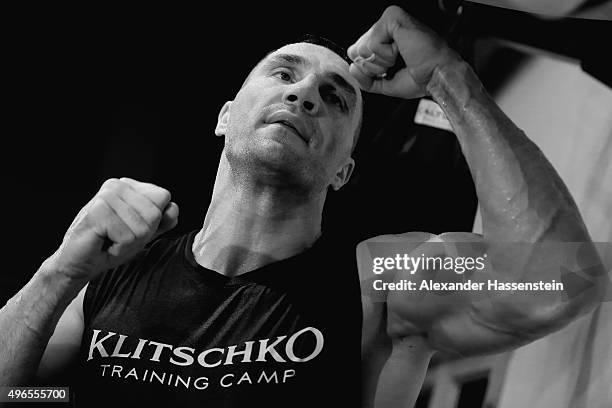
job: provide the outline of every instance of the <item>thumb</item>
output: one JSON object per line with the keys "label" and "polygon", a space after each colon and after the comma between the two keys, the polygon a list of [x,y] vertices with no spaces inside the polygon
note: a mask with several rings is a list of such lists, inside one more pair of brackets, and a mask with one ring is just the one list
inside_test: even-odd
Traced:
{"label": "thumb", "polygon": [[359,84],[360,88],[364,91],[372,93],[381,94],[393,97],[404,98],[406,99],[419,97],[424,94],[420,86],[414,80],[410,74],[405,68],[388,77],[375,77],[363,72],[359,66],[355,64],[350,64],[349,71]]}
{"label": "thumb", "polygon": [[178,224],[179,208],[177,204],[171,201],[166,207],[163,212],[162,217],[156,232],[154,236],[155,238],[164,233],[174,228]]}
{"label": "thumb", "polygon": [[374,92],[372,88],[374,84],[374,80],[375,78],[363,72],[355,63],[351,63],[349,67],[349,71],[352,76],[356,79],[360,87],[363,91],[370,92]]}

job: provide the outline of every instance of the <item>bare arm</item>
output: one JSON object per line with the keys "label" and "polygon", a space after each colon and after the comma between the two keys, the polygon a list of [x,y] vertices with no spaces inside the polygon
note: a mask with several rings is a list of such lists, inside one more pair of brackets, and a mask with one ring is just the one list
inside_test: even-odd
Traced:
{"label": "bare arm", "polygon": [[434,353],[422,336],[407,336],[400,338],[395,338],[393,342],[391,352],[381,372],[378,382],[374,407],[412,407],[416,401],[423,384],[429,363]]}
{"label": "bare arm", "polygon": [[[445,240],[469,240],[486,244],[496,268],[487,272],[491,280],[497,276],[529,280],[537,278],[562,280],[564,270],[584,282],[584,290],[572,287],[556,294],[535,292],[503,296],[494,297],[485,302],[474,299],[469,303],[469,319],[484,332],[498,332],[498,337],[505,335],[504,347],[523,344],[563,327],[578,316],[588,311],[602,298],[606,275],[575,203],[564,183],[541,151],[499,108],[491,99],[468,64],[458,59],[450,59],[448,63],[437,67],[427,85],[427,91],[442,108],[452,124],[474,179],[483,221],[483,237],[472,234],[446,234]],[[518,258],[504,257],[503,251],[519,248]],[[507,242],[532,244],[511,246]],[[449,325],[449,330],[457,330],[458,325]],[[548,271],[546,267],[555,267],[556,271]],[[465,325],[466,315],[461,319]]]}
{"label": "bare arm", "polygon": [[84,298],[88,285],[85,286],[67,307],[58,321],[54,331],[48,343],[39,365],[35,379],[36,384],[49,385],[65,385],[71,383],[76,365],[81,344],[84,327],[83,306]]}
{"label": "bare arm", "polygon": [[[131,258],[156,236],[172,228],[177,224],[178,208],[175,203],[171,203],[169,191],[153,185],[125,178],[120,180],[111,179],[104,183],[101,189],[79,213],[68,230],[60,247],[40,268],[25,287],[0,310],[0,385],[21,385],[31,383],[40,365],[42,373],[49,373],[67,364],[80,340],[82,332],[82,295],[66,309],[86,283],[100,274],[125,262]],[[52,342],[41,365],[41,359],[53,333]],[[62,324],[55,330],[59,320]],[[62,344],[67,347],[62,350]]]}
{"label": "bare arm", "polygon": [[[536,145],[504,114],[486,92],[471,68],[433,32],[397,7],[393,6],[386,9],[379,21],[349,49],[349,56],[356,62],[349,68],[365,90],[403,98],[417,97],[428,94],[441,106],[452,125],[473,176],[481,208],[484,232],[483,237],[472,234],[446,235],[443,240],[456,238],[460,241],[478,241],[495,250],[509,242],[551,244],[542,251],[537,245],[525,246],[522,256],[526,263],[520,265],[526,275],[546,272],[540,265],[557,265],[557,269],[564,267],[589,283],[588,289],[566,299],[563,295],[543,296],[533,292],[524,298],[516,294],[488,299],[481,308],[464,298],[465,308],[456,308],[455,316],[463,312],[462,319],[478,321],[491,329],[517,334],[517,340],[533,339],[562,327],[578,315],[587,311],[600,299],[604,289],[603,281],[606,275],[576,206],[564,183]],[[495,269],[487,271],[493,276],[499,274],[510,277],[517,271],[516,258],[500,256],[494,259]],[[392,65],[400,55],[406,65],[391,78],[380,77],[379,73]],[[559,264],[571,242],[581,243],[580,249],[567,264]],[[405,302],[398,302],[392,309],[405,311]],[[373,62],[366,59],[373,51],[377,55]],[[453,333],[446,333],[450,339]]]}
{"label": "bare arm", "polygon": [[369,247],[370,243],[400,246],[407,251],[417,250],[423,242],[436,238],[433,234],[422,232],[411,232],[398,235],[384,235],[361,242],[356,251],[362,296],[363,319],[362,330],[362,399],[364,408],[394,406],[411,407],[416,400],[424,380],[427,368],[434,351],[424,338],[424,333],[416,329],[407,335],[389,330],[387,306],[388,291],[384,290],[376,290],[375,279],[389,282],[394,280],[387,275],[372,275],[372,252]]}
{"label": "bare arm", "polygon": [[503,113],[486,92],[468,64],[458,59],[436,68],[427,86],[428,92],[442,108],[452,124],[474,179],[483,219],[483,235],[487,241],[533,242],[545,240],[586,242],[590,239],[574,201],[561,179],[537,146]]}
{"label": "bare arm", "polygon": [[[377,406],[392,406],[414,400],[418,391],[411,386],[390,388],[386,383],[407,384],[414,378],[422,378],[429,360],[427,350],[441,350],[464,355],[500,351],[521,345],[561,328],[580,315],[587,312],[601,299],[606,275],[574,202],[565,185],[542,153],[490,98],[469,66],[431,31],[397,7],[389,7],[380,20],[349,49],[349,55],[354,62],[349,68],[364,90],[408,99],[428,94],[441,106],[453,127],[474,179],[482,213],[484,236],[466,233],[446,233],[412,250],[412,242],[407,243],[405,251],[416,257],[424,254],[434,256],[464,256],[469,254],[449,252],[443,242],[469,242],[466,248],[486,247],[492,254],[494,268],[473,274],[471,279],[504,278],[530,278],[549,271],[547,267],[565,268],[587,283],[584,290],[571,293],[510,292],[501,296],[484,297],[476,291],[454,292],[443,296],[415,291],[390,291],[386,298],[386,333],[392,341],[391,356],[405,356],[405,366],[401,367],[401,358],[389,358],[380,372],[376,393]],[[502,253],[508,242],[527,244],[521,251],[521,262]],[[417,271],[415,275],[399,270],[393,278],[397,281],[431,278],[431,272]],[[405,345],[418,343],[418,337],[425,338],[421,360],[416,361]],[[407,66],[388,78],[382,75],[400,55]],[[580,243],[580,250],[563,265],[558,260],[567,259],[567,245],[573,242]],[[436,278],[445,281],[450,276],[439,273]],[[542,250],[541,244],[551,244]]]}
{"label": "bare arm", "polygon": [[54,263],[51,257],[38,270],[28,284],[17,293],[0,311],[0,378],[0,385],[17,385],[30,383],[35,374],[48,342],[55,329],[57,322],[68,305],[84,285],[84,281],[75,280],[65,275]]}

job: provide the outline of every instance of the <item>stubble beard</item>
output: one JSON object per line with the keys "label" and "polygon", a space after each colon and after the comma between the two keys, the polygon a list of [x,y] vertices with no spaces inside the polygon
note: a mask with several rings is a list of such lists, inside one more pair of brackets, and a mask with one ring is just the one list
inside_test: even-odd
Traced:
{"label": "stubble beard", "polygon": [[283,153],[281,158],[277,153],[267,152],[265,148],[254,144],[243,143],[235,146],[225,146],[224,152],[234,183],[251,183],[255,185],[272,187],[290,194],[307,198],[321,191],[320,183],[313,176],[313,172],[309,169],[305,160],[297,155]]}

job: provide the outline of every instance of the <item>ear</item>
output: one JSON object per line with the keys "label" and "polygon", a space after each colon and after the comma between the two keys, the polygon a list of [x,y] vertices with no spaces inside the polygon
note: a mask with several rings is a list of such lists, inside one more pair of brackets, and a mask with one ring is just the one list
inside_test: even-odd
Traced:
{"label": "ear", "polygon": [[215,134],[218,136],[224,136],[226,133],[229,121],[230,115],[230,108],[233,101],[227,101],[223,106],[219,112],[217,124],[215,130]]}
{"label": "ear", "polygon": [[340,190],[339,189],[348,182],[355,166],[355,162],[353,158],[349,157],[345,163],[336,173],[330,185],[334,191]]}

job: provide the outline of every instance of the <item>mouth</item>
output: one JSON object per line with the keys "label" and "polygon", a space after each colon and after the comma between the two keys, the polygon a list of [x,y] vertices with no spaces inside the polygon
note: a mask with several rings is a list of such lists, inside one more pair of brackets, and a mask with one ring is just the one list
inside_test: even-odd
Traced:
{"label": "mouth", "polygon": [[273,123],[282,125],[290,129],[306,142],[308,142],[307,140],[299,131],[293,124],[288,121],[284,120],[280,120],[280,121],[273,122]]}
{"label": "mouth", "polygon": [[277,124],[289,129],[293,133],[299,137],[308,145],[310,141],[310,138],[306,131],[305,125],[298,116],[292,113],[285,110],[279,110],[269,115],[266,122],[270,124]]}

